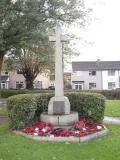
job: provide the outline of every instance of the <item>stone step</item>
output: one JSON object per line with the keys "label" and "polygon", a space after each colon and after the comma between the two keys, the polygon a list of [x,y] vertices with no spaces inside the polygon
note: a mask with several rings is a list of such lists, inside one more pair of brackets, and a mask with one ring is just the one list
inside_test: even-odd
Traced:
{"label": "stone step", "polygon": [[78,119],[78,112],[71,112],[70,114],[66,115],[50,115],[47,113],[43,113],[40,115],[40,119],[42,122],[54,124],[52,125],[57,126],[62,126],[60,127],[64,126],[62,127],[67,126],[68,126],[68,127],[73,125],[74,123],[74,122],[78,121],[79,117]]}

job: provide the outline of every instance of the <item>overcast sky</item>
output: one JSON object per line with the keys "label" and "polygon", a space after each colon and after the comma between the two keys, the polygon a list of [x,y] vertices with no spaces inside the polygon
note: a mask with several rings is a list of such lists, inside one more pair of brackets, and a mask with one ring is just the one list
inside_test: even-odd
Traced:
{"label": "overcast sky", "polygon": [[77,41],[77,47],[80,52],[81,53],[79,57],[75,57],[75,58],[71,60],[78,61],[85,61],[101,59],[102,60],[120,60],[120,0],[84,0],[87,6],[93,8],[93,12],[92,15],[93,19],[90,25],[83,31],[76,29],[74,30],[76,33],[78,35],[88,42],[90,42],[91,43],[87,45],[84,41]]}

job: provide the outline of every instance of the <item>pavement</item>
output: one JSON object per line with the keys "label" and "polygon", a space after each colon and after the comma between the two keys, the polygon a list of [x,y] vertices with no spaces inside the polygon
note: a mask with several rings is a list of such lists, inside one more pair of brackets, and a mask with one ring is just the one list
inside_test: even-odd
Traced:
{"label": "pavement", "polygon": [[8,117],[4,116],[0,116],[0,125],[5,123],[8,122]]}
{"label": "pavement", "polygon": [[[8,122],[8,117],[6,116],[0,116],[0,124],[4,124],[4,123]],[[6,104],[7,100],[5,99],[1,99],[0,97],[0,105],[5,106],[6,106]]]}
{"label": "pavement", "polygon": [[120,118],[116,117],[111,117],[105,116],[103,122],[105,124],[111,124],[120,125]]}
{"label": "pavement", "polygon": [[6,99],[1,99],[0,97],[0,105],[6,105],[7,101]]}

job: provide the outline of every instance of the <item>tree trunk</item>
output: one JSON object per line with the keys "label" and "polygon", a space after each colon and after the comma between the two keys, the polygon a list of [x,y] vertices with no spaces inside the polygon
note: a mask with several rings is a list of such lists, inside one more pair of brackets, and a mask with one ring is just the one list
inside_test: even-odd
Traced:
{"label": "tree trunk", "polygon": [[4,55],[4,53],[2,52],[0,52],[0,74],[2,70],[2,66]]}
{"label": "tree trunk", "polygon": [[27,80],[26,81],[26,89],[33,89],[34,88],[33,85],[33,81]]}
{"label": "tree trunk", "polygon": [[25,77],[26,79],[26,89],[33,89],[34,88],[33,83],[34,80],[33,79],[31,76],[27,76]]}
{"label": "tree trunk", "polygon": [[1,76],[2,66],[4,55],[4,53],[2,52],[0,52],[0,90],[1,88]]}
{"label": "tree trunk", "polygon": [[25,68],[23,71],[23,76],[25,77],[26,85],[26,89],[34,89],[33,83],[38,74],[35,73],[37,72],[33,73],[29,68]]}

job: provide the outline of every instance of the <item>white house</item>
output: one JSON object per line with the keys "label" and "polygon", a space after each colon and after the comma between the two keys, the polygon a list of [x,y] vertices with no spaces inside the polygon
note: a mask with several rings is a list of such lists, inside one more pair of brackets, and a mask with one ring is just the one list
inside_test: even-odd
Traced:
{"label": "white house", "polygon": [[72,62],[72,68],[71,81],[72,89],[81,90],[87,90],[91,89],[98,90],[109,90],[113,89],[120,88],[120,61],[102,61],[98,60],[96,61],[88,61]]}

